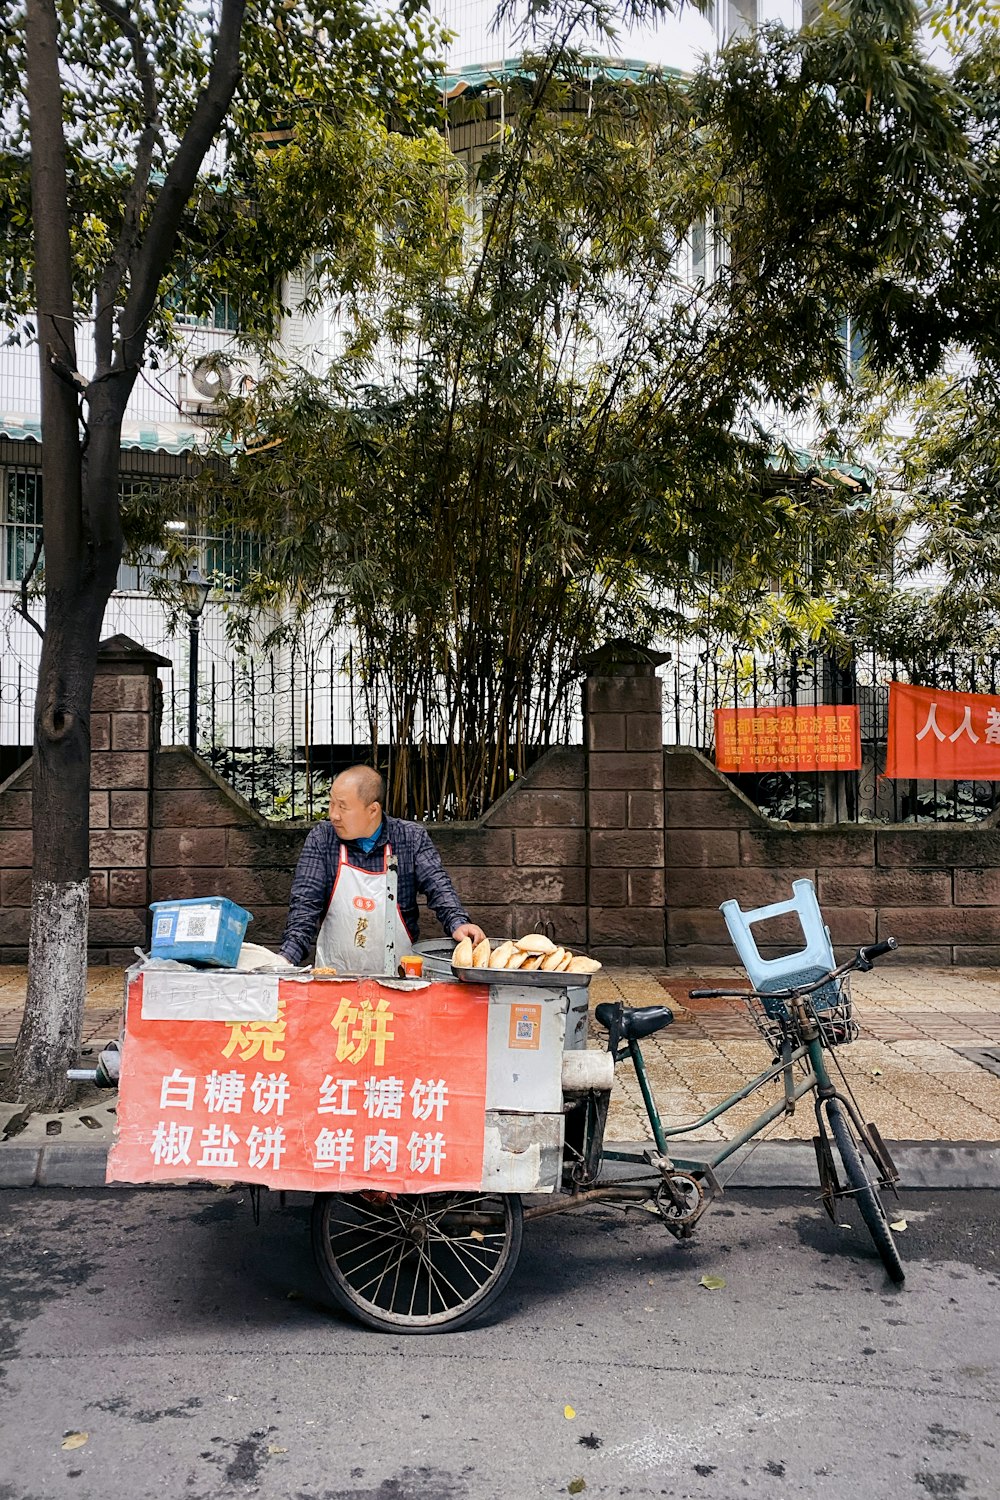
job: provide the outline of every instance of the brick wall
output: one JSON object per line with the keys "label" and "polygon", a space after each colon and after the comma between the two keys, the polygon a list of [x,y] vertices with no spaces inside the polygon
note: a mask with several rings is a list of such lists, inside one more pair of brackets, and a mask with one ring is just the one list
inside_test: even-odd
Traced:
{"label": "brick wall", "polygon": [[[789,898],[793,879],[812,878],[835,945],[846,947],[895,935],[905,947],[908,961],[944,964],[1000,964],[1000,831],[996,827],[852,825],[796,827],[768,820],[697,751],[671,748],[665,752],[666,810],[667,953],[670,963],[732,963],[733,951],[718,904],[734,896],[745,909]],[[767,956],[778,955],[799,929],[783,918],[773,925],[774,944],[766,945],[758,928],[758,945]]]}

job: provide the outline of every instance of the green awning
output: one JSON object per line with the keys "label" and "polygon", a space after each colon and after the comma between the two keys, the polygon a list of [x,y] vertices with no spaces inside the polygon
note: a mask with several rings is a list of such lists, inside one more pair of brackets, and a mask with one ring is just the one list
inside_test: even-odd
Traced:
{"label": "green awning", "polygon": [[[439,81],[440,88],[446,99],[456,99],[466,92],[475,95],[513,81],[532,82],[535,76],[524,67],[524,57],[518,56],[486,64],[471,64],[459,70],[446,72]],[[659,75],[677,78],[682,76],[682,69],[658,65],[653,65],[637,59],[613,58],[595,56],[583,60],[582,65],[587,78],[603,81],[637,83]]]}
{"label": "green awning", "polygon": [[[137,421],[123,423],[120,447],[145,451],[175,454],[206,449],[211,435],[207,428],[186,426],[178,423]],[[42,439],[40,418],[35,415],[12,413],[0,413],[0,435],[18,441],[33,441],[40,444]],[[232,451],[234,446],[230,438],[225,438],[222,446],[226,452]]]}

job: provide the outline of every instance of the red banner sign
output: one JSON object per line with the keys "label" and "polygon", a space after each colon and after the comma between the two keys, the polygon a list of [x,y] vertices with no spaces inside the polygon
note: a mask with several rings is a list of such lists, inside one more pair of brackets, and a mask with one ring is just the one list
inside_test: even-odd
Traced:
{"label": "red banner sign", "polygon": [[886,772],[887,777],[928,780],[1000,780],[1000,696],[957,692],[892,682],[889,689],[888,737]]}
{"label": "red banner sign", "polygon": [[139,975],[130,991],[118,1110],[118,1135],[108,1163],[108,1181],[218,1180],[308,1191],[352,1191],[375,1187],[404,1192],[477,1189],[482,1182],[486,1085],[488,987],[439,982],[415,991],[388,988],[375,981],[281,983],[276,1021],[233,1022],[148,1019],[141,1014],[142,979]]}
{"label": "red banner sign", "polygon": [[723,709],[715,711],[716,764],[720,771],[732,773],[753,773],[769,771],[830,771],[859,769],[861,764],[860,730],[858,708],[854,705],[818,705],[814,706]]}

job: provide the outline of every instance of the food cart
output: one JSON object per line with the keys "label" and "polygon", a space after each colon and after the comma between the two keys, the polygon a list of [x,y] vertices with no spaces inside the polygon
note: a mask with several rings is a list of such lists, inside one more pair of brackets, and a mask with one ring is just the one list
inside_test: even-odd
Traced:
{"label": "food cart", "polygon": [[[378,1328],[453,1329],[481,1314],[500,1293],[514,1268],[521,1242],[521,1194],[553,1194],[562,1182],[564,1142],[564,1049],[569,985],[560,974],[466,970],[443,977],[408,979],[320,975],[309,969],[269,973],[192,970],[151,961],[128,971],[116,1139],[107,1164],[109,1183],[214,1182],[314,1192],[313,1243],[320,1271],[335,1298],[358,1318]],[[586,1086],[588,1057],[611,1088],[607,1055],[576,1053],[568,1063],[576,1089]],[[572,990],[585,993],[587,977],[573,976]]]}

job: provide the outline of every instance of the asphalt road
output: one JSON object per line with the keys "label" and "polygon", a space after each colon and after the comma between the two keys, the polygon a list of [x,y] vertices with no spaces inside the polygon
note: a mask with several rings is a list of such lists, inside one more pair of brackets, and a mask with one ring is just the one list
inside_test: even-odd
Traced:
{"label": "asphalt road", "polygon": [[[694,1241],[678,1246],[649,1215],[598,1209],[529,1225],[516,1278],[489,1321],[462,1333],[414,1338],[370,1333],[329,1308],[310,1256],[306,1199],[266,1202],[255,1230],[245,1191],[31,1191],[0,1193],[0,1500],[125,1500],[250,1496],[321,1500],[514,1500],[563,1494],[737,1500],[803,1495],[843,1500],[998,1500],[1000,1490],[1000,1194],[966,1192],[906,1195],[907,1286],[893,1289],[858,1230],[831,1225],[805,1192],[730,1194],[706,1216]],[[705,1273],[726,1278],[723,1290],[698,1287]],[[68,1432],[87,1433],[85,1444],[63,1449]]]}

